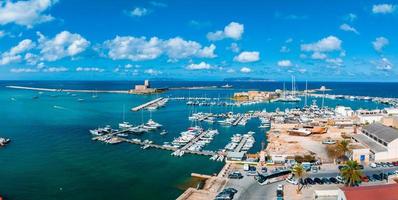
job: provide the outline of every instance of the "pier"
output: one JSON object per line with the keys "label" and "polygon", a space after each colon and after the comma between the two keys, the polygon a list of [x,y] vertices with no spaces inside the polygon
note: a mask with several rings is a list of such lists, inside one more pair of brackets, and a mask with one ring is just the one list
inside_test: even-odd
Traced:
{"label": "pier", "polygon": [[204,131],[201,133],[193,139],[188,143],[179,149],[185,151],[187,150],[185,149],[187,149],[197,142],[198,140],[202,138],[202,136],[203,136],[208,132]]}
{"label": "pier", "polygon": [[234,121],[232,125],[235,126],[244,118],[244,116],[240,116],[239,118],[238,116],[238,119]]}
{"label": "pier", "polygon": [[243,137],[239,144],[238,145],[235,149],[234,152],[240,152],[243,146],[246,142],[248,138],[247,137]]}
{"label": "pier", "polygon": [[158,98],[154,100],[153,100],[138,106],[131,109],[133,111],[138,111],[142,109],[144,109],[151,106],[155,105],[161,101],[165,99],[163,98]]}

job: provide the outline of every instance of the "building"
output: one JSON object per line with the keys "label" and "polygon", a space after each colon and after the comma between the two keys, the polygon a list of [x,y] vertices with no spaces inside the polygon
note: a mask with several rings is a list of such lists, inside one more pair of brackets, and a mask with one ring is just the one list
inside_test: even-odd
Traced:
{"label": "building", "polygon": [[358,134],[355,134],[351,137],[355,140],[368,148],[372,154],[372,158],[375,162],[384,161],[398,160],[398,130],[378,123],[375,123],[365,126],[360,130]]}
{"label": "building", "polygon": [[387,114],[385,115],[392,116],[398,116],[398,108],[390,107],[392,108],[384,108],[383,112]]}
{"label": "building", "polygon": [[247,92],[242,92],[234,93],[234,99],[240,101],[264,101],[276,98],[277,95],[276,94],[272,92],[258,91],[249,91]]}
{"label": "building", "polygon": [[335,113],[340,116],[345,117],[352,117],[354,115],[354,111],[349,107],[341,106],[337,106],[335,109]]}
{"label": "building", "polygon": [[385,184],[381,185],[366,186],[352,187],[343,187],[338,190],[338,195],[337,200],[391,200],[398,199],[398,184]]}
{"label": "building", "polygon": [[381,120],[384,116],[381,112],[381,110],[358,110],[356,111],[356,115],[358,118],[360,123],[363,124],[369,124],[377,122],[380,122]]}
{"label": "building", "polygon": [[390,116],[388,117],[383,117],[381,121],[381,122],[383,125],[395,128],[398,128],[398,117],[396,116]]}
{"label": "building", "polygon": [[144,85],[135,85],[135,90],[138,91],[144,91],[150,88],[150,85],[148,80],[145,80],[144,83]]}

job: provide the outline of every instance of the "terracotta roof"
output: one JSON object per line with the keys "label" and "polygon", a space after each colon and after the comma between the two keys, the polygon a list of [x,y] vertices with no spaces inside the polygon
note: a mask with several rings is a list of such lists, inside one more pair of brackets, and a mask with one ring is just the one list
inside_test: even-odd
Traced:
{"label": "terracotta roof", "polygon": [[351,187],[344,187],[340,189],[344,192],[344,193],[347,200],[397,200],[398,198],[398,184],[386,184],[384,185],[369,186]]}

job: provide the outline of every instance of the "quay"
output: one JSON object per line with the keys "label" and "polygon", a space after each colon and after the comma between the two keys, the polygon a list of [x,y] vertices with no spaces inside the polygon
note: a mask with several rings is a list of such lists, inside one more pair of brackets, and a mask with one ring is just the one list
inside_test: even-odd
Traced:
{"label": "quay", "polygon": [[45,88],[29,87],[21,86],[6,86],[6,88],[18,89],[25,90],[41,91],[52,92],[67,92],[86,93],[115,93],[124,94],[128,94],[128,91],[126,90],[81,90],[67,89],[63,89]]}
{"label": "quay", "polygon": [[153,100],[138,106],[131,109],[133,111],[138,111],[142,109],[144,109],[151,106],[155,105],[161,101],[165,99],[166,98],[158,98],[154,100]]}

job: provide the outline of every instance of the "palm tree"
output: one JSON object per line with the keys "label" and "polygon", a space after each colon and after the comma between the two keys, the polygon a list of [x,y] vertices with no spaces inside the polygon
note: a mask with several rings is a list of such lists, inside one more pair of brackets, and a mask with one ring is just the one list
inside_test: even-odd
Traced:
{"label": "palm tree", "polygon": [[292,171],[298,182],[297,194],[298,192],[299,194],[304,186],[303,181],[304,176],[306,175],[306,171],[302,165],[302,164],[297,163],[293,168]]}
{"label": "palm tree", "polygon": [[339,142],[338,143],[336,147],[336,151],[339,158],[343,158],[346,157],[347,151],[348,153],[350,149],[349,148],[349,141],[347,140],[343,140]]}
{"label": "palm tree", "polygon": [[357,161],[349,160],[343,168],[342,168],[341,172],[341,176],[344,178],[346,187],[347,186],[353,186],[358,182],[361,180],[362,172]]}

